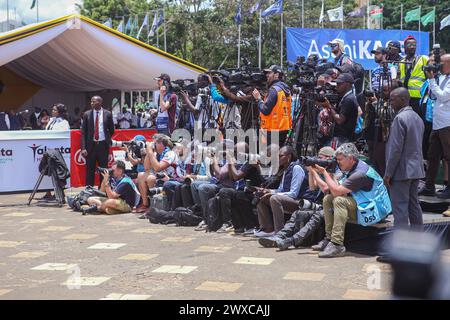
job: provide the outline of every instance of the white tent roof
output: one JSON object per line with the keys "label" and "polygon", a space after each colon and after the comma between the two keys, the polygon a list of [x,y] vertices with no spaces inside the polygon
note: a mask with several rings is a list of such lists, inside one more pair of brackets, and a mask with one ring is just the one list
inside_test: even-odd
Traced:
{"label": "white tent roof", "polygon": [[129,90],[156,90],[156,82],[152,79],[163,73],[169,74],[173,80],[178,79],[195,79],[199,73],[204,72],[203,68],[174,56],[80,15],[70,15],[56,19],[14,30],[10,32],[0,34],[0,66],[5,66],[19,75],[43,87],[52,88],[67,91],[79,91],[86,92],[106,89]]}

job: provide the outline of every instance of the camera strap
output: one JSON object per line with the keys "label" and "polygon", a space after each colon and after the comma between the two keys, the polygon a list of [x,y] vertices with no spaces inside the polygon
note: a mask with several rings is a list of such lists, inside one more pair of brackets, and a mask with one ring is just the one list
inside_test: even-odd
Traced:
{"label": "camera strap", "polygon": [[405,79],[404,84],[405,88],[408,88],[409,86],[409,82],[412,72],[416,65],[418,56],[416,56],[412,64],[407,64],[406,67]]}

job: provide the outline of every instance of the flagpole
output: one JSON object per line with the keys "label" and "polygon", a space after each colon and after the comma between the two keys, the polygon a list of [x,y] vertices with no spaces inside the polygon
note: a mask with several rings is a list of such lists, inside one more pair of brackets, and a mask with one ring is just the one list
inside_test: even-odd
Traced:
{"label": "flagpole", "polygon": [[167,51],[167,45],[166,30],[166,22],[165,11],[163,8],[163,14],[164,24],[163,29],[164,27],[164,51],[168,52]]}
{"label": "flagpole", "polygon": [[369,0],[367,6],[367,29],[370,29],[370,0]]}
{"label": "flagpole", "polygon": [[421,6],[419,6],[419,25],[418,30],[420,33],[421,29],[421,18],[420,20],[421,14]]}
{"label": "flagpole", "polygon": [[342,22],[341,20],[342,24],[342,29],[344,29],[344,13],[343,0],[341,3],[341,7],[342,9],[341,10],[343,15],[342,16]]}
{"label": "flagpole", "polygon": [[[159,27],[157,22],[156,34],[157,40],[157,47],[159,50]],[[158,17],[159,10],[158,11],[157,9],[156,14]],[[158,20],[157,21],[158,23]]]}
{"label": "flagpole", "polygon": [[304,0],[302,0],[301,3],[302,7],[301,11],[302,17],[302,28],[304,28]]}
{"label": "flagpole", "polygon": [[259,46],[258,61],[259,69],[263,68],[262,67],[262,11],[260,8],[259,13]]}
{"label": "flagpole", "polygon": [[9,0],[6,1],[7,13],[7,22],[6,31],[9,31],[10,24],[9,21],[10,20],[9,15]]}
{"label": "flagpole", "polygon": [[283,49],[284,44],[283,37],[283,13],[285,12],[281,12],[281,41],[280,58],[280,67],[283,68],[283,51],[284,47]]}
{"label": "flagpole", "polygon": [[[149,35],[149,31],[150,33],[149,29],[150,31],[149,26],[149,20],[146,27],[147,27],[147,44],[150,44]],[[148,14],[150,18],[149,12],[147,12],[147,16]]]}
{"label": "flagpole", "polygon": [[36,0],[37,15],[37,22],[39,22],[39,0]]}
{"label": "flagpole", "polygon": [[238,70],[240,68],[241,52],[240,54],[241,40],[241,25],[239,22],[238,27],[238,50],[237,65]]}
{"label": "flagpole", "polygon": [[401,18],[400,25],[400,29],[403,30],[403,3],[402,5],[401,3],[400,8],[401,14],[400,12]]}
{"label": "flagpole", "polygon": [[436,25],[435,27],[436,19],[436,8],[434,5],[433,10],[434,10],[433,21],[433,47],[435,44],[435,33]]}

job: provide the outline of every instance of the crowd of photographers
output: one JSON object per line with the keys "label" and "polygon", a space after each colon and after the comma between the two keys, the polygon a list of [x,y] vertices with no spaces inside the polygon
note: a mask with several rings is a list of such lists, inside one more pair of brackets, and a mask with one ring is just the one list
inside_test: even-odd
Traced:
{"label": "crowd of photographers", "polygon": [[[158,134],[149,142],[139,135],[126,146],[126,158],[135,167],[134,180],[129,179],[123,161],[115,162],[112,172],[102,170],[104,177],[101,188],[108,197],[89,199],[90,207],[83,210],[84,215],[100,210],[109,213],[135,211],[141,218],[168,224],[160,210],[171,212],[177,211],[199,231],[233,232],[237,235],[257,237],[262,247],[274,247],[285,250],[292,246],[310,246],[319,253],[319,257],[335,257],[344,255],[345,225],[350,221],[366,227],[378,223],[392,213],[399,226],[411,225],[420,228],[422,221],[417,194],[435,195],[434,183],[441,158],[448,164],[450,157],[450,56],[435,48],[429,57],[415,55],[416,41],[409,36],[405,41],[405,58],[400,57],[401,45],[394,40],[385,48],[377,48],[372,52],[379,67],[372,71],[370,90],[364,90],[364,69],[344,53],[344,44],[339,38],[328,42],[335,58],[333,62],[320,61],[316,55],[299,59],[291,65],[290,86],[282,68],[275,65],[260,72],[252,69],[210,72],[199,76],[197,82],[189,80],[172,81],[166,73],[155,79],[159,85],[158,109],[155,121]],[[172,141],[170,136],[177,127],[191,131],[259,128],[268,148],[257,155],[250,152],[249,141],[234,142],[225,138],[214,148],[198,141],[185,144]],[[260,160],[263,153],[272,159],[268,166],[274,169],[263,175]],[[428,157],[425,187],[418,191],[419,179],[424,178],[422,154]],[[447,175],[446,188],[438,195],[442,198],[450,198]],[[363,153],[368,153],[369,161],[364,161]]]}

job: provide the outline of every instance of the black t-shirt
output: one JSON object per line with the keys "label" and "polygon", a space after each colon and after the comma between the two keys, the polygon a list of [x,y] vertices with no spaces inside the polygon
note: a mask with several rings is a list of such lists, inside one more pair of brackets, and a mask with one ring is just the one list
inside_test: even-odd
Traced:
{"label": "black t-shirt", "polygon": [[259,168],[255,166],[248,163],[247,163],[243,165],[242,166],[239,170],[245,174],[244,180],[250,180],[252,186],[261,186],[262,182],[263,182],[261,174]]}
{"label": "black t-shirt", "polygon": [[350,94],[345,95],[338,105],[336,111],[338,114],[343,115],[346,119],[344,123],[335,125],[333,137],[343,137],[353,141],[354,137],[354,134],[357,122],[358,114],[358,103],[356,98],[353,93],[348,93]]}
{"label": "black t-shirt", "polygon": [[124,200],[131,208],[133,208],[135,204],[135,200],[136,194],[132,186],[128,183],[121,183],[116,187],[114,191],[119,194],[120,198]]}

